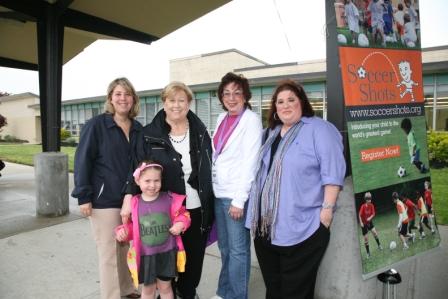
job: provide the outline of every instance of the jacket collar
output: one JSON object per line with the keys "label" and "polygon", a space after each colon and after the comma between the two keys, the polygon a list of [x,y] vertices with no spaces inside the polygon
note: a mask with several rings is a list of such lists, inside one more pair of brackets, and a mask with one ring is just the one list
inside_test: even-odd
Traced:
{"label": "jacket collar", "polygon": [[[156,115],[150,125],[154,129],[157,131],[162,132],[162,135],[166,135],[167,136],[171,130],[170,126],[166,121],[166,113],[162,108]],[[190,109],[187,115],[187,118],[189,122],[190,129],[202,133],[206,128],[205,126],[196,114],[194,114]]]}
{"label": "jacket collar", "polygon": [[[104,113],[105,117],[105,124],[108,129],[109,129],[115,126],[118,126],[114,120],[113,117],[113,115],[109,113]],[[131,127],[130,131],[140,131],[142,128],[141,124],[136,121],[137,120],[131,119]]]}

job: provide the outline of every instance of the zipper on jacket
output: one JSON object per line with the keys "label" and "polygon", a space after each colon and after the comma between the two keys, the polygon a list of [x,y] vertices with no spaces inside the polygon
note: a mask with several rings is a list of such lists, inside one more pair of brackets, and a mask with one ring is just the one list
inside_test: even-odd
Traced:
{"label": "zipper on jacket", "polygon": [[[198,179],[199,193],[203,193],[202,190],[201,181],[200,176],[201,178],[202,157],[203,156],[201,152],[200,156],[198,170]],[[204,203],[201,202],[201,223],[200,227],[201,233],[202,234],[205,232],[206,228],[204,228]],[[204,138],[205,138],[205,134],[206,133],[202,132],[201,140],[199,149],[202,150],[203,146]],[[206,148],[205,150],[208,157],[208,152]],[[201,194],[199,194],[199,198],[201,199]]]}
{"label": "zipper on jacket", "polygon": [[103,183],[100,189],[98,196],[97,197],[97,201],[102,194],[104,189],[104,183]]}
{"label": "zipper on jacket", "polygon": [[167,146],[175,152],[177,156],[179,162],[180,160],[181,162],[181,158],[179,154],[175,149],[170,142],[165,140],[166,139],[161,138],[157,138],[148,136],[144,136],[145,140],[146,141],[150,143],[151,143],[151,139],[157,141],[161,144],[165,146],[165,145]]}

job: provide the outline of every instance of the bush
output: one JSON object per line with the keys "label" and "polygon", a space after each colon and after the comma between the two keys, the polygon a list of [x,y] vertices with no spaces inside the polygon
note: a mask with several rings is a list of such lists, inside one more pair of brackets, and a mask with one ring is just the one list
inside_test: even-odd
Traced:
{"label": "bush", "polygon": [[438,165],[443,167],[448,165],[448,132],[440,132],[430,131],[428,135],[428,145],[429,159],[432,164],[437,166]]}
{"label": "bush", "polygon": [[66,146],[73,146],[73,147],[77,146],[77,139],[73,137],[69,137],[71,138],[68,138],[62,142],[61,141],[61,145]]}
{"label": "bush", "polygon": [[25,140],[22,140],[12,135],[5,135],[2,140],[2,141],[6,142],[15,143],[26,143],[29,141]]}
{"label": "bush", "polygon": [[64,141],[71,137],[71,135],[70,131],[67,130],[63,128],[61,128],[60,133],[61,142],[62,141]]}

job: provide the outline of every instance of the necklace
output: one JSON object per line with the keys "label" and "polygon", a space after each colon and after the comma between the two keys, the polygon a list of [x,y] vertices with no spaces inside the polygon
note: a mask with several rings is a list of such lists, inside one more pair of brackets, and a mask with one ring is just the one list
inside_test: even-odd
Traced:
{"label": "necklace", "polygon": [[171,134],[168,134],[169,139],[173,142],[179,144],[183,142],[186,138],[189,132],[189,125],[187,121],[187,125],[186,130],[184,135],[181,139],[177,139],[173,138]]}

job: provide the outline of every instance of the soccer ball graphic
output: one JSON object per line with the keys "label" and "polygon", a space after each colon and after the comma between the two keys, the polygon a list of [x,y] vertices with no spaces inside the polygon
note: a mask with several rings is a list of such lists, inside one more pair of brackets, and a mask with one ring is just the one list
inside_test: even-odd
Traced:
{"label": "soccer ball graphic", "polygon": [[342,44],[347,44],[347,37],[346,39],[345,35],[341,34],[338,34],[337,37],[339,43]]}
{"label": "soccer ball graphic", "polygon": [[402,166],[400,166],[397,171],[397,175],[401,178],[405,176],[406,176],[406,169]]}
{"label": "soccer ball graphic", "polygon": [[385,36],[385,41],[391,43],[389,42],[394,42],[394,40],[392,36]]}
{"label": "soccer ball graphic", "polygon": [[397,246],[396,242],[395,241],[391,241],[389,246],[390,250],[394,250]]}
{"label": "soccer ball graphic", "polygon": [[413,41],[409,41],[406,43],[407,47],[414,48],[416,46],[414,42]]}
{"label": "soccer ball graphic", "polygon": [[366,35],[362,33],[360,35],[359,33],[358,40],[358,45],[362,47],[368,47],[369,45],[369,41]]}

